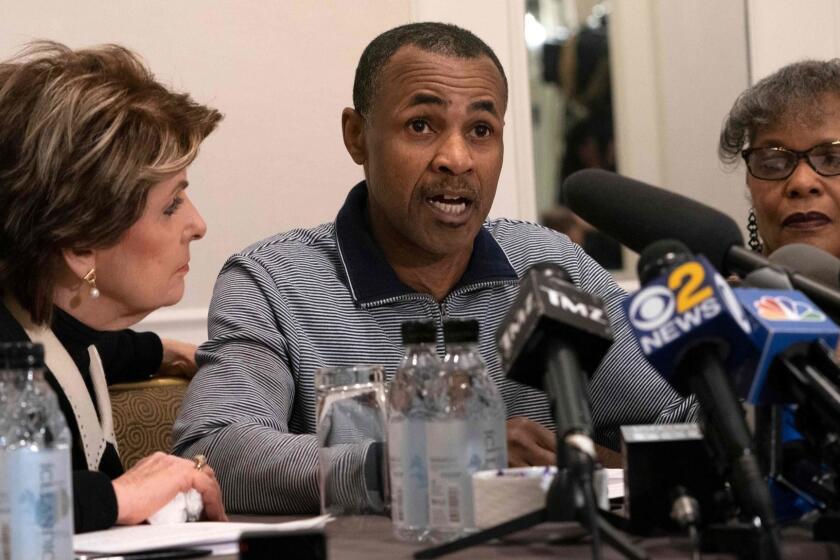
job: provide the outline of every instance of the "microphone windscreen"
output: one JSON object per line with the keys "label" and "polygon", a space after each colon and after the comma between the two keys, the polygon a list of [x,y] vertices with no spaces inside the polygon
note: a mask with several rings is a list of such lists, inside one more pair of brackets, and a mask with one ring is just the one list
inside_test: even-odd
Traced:
{"label": "microphone windscreen", "polygon": [[840,259],[821,249],[809,244],[795,243],[782,246],[769,256],[770,262],[782,266],[809,277],[833,289],[840,289]]}
{"label": "microphone windscreen", "polygon": [[640,252],[652,242],[662,239],[676,239],[686,244],[693,252],[705,255],[718,270],[727,270],[725,263],[726,256],[732,245],[743,245],[743,237],[737,224],[727,215],[710,207],[677,194],[607,171],[595,169],[586,169],[574,173],[565,180],[561,188],[561,201],[582,218],[600,230],[636,252]]}

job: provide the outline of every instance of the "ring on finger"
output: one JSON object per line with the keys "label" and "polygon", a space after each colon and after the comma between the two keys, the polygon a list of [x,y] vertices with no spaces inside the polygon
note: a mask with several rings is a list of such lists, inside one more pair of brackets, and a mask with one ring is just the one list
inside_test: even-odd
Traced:
{"label": "ring on finger", "polygon": [[193,455],[192,460],[194,464],[194,468],[199,471],[207,464],[207,460],[205,455],[201,454],[198,454],[194,456]]}

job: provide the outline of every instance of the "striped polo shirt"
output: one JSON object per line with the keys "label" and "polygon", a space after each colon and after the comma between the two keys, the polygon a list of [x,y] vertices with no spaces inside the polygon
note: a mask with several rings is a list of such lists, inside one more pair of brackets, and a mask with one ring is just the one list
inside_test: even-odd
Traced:
{"label": "striped polo shirt", "polygon": [[[433,320],[438,328],[438,353],[443,357],[442,322],[446,319],[478,319],[480,326],[480,349],[490,375],[503,395],[508,417],[525,416],[548,427],[554,426],[548,400],[542,392],[506,379],[497,356],[495,333],[518,292],[518,279],[535,263],[551,262],[564,268],[578,287],[603,297],[616,339],[589,384],[595,441],[616,449],[620,425],[684,421],[693,414],[692,401],[680,398],[639,353],[620,305],[626,295],[609,274],[564,235],[535,224],[506,219],[487,220],[476,238],[471,259],[460,281],[441,302],[401,283],[372,236],[366,217],[367,189],[364,181],[351,190],[335,221],[309,229],[298,229],[273,236],[230,257],[219,274],[209,312],[209,338],[196,355],[201,369],[190,385],[173,433],[176,452],[184,456],[204,453],[217,474],[228,511],[246,513],[300,513],[317,511],[319,505],[314,373],[320,367],[374,363],[384,365],[390,378],[402,357],[400,325],[407,320]],[[348,474],[347,487],[364,485],[362,468]]]}

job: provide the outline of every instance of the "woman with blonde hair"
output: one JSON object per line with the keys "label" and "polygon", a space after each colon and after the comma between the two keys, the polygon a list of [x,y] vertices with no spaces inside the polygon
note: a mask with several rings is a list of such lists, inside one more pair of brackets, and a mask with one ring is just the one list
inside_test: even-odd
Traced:
{"label": "woman with blonde hair", "polygon": [[125,330],[155,309],[178,302],[183,294],[191,242],[204,236],[207,227],[187,195],[187,169],[197,155],[199,146],[221,120],[221,114],[161,85],[135,54],[115,44],[77,51],[56,43],[43,42],[30,45],[22,54],[0,64],[0,310],[0,341],[33,341],[45,344],[48,381],[55,391],[73,436],[72,456],[76,531],[83,531],[142,522],[181,492],[195,488],[202,496],[207,519],[226,519],[219,488],[212,470],[200,457],[192,461],[160,453],[147,457],[125,473],[115,447],[106,383],[146,378],[185,351],[173,344],[164,345],[156,335]]}

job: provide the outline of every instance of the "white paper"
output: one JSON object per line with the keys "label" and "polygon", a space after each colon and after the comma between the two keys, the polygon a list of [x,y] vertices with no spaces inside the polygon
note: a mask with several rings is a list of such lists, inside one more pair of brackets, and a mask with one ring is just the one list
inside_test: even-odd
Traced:
{"label": "white paper", "polygon": [[615,469],[610,468],[606,469],[607,474],[608,496],[611,499],[624,497],[625,492],[624,481],[624,474],[623,469]]}
{"label": "white paper", "polygon": [[201,522],[166,525],[144,525],[117,527],[106,530],[75,535],[73,539],[75,553],[103,553],[116,554],[138,552],[173,547],[218,545],[237,542],[242,533],[250,531],[290,532],[306,530],[322,530],[331,518],[327,515],[284,523]]}

